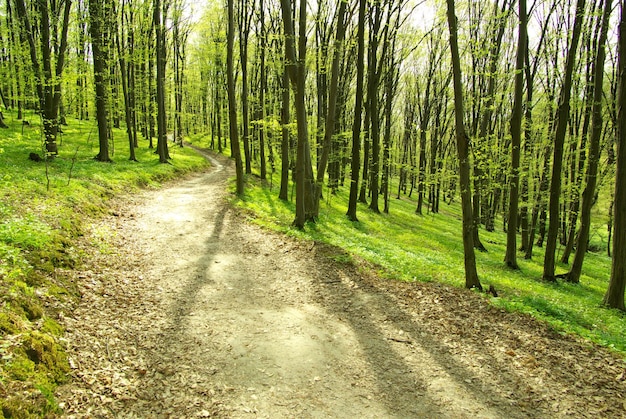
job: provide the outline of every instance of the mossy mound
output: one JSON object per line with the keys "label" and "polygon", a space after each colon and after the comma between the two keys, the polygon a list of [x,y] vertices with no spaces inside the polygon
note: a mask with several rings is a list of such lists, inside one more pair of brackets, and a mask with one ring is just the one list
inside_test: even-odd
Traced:
{"label": "mossy mound", "polygon": [[18,418],[53,417],[61,412],[52,394],[56,386],[68,380],[70,370],[65,350],[51,334],[62,334],[62,328],[51,319],[44,319],[42,323],[42,331],[32,331],[26,334],[14,335],[5,341],[10,343],[2,347],[3,363],[0,378],[0,418]]}

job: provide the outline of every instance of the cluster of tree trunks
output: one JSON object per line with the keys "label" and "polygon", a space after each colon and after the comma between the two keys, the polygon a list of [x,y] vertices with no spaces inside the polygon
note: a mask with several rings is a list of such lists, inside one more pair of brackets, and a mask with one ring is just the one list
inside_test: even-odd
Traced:
{"label": "cluster of tree trunks", "polygon": [[[181,0],[123,0],[51,1],[7,0],[0,40],[2,48],[0,95],[4,108],[16,107],[20,120],[28,106],[36,108],[42,121],[45,150],[50,156],[58,153],[57,134],[66,114],[85,120],[95,111],[98,128],[98,161],[110,161],[115,153],[112,130],[124,121],[131,161],[142,135],[164,164],[170,161],[168,137],[181,147],[186,133],[210,132],[212,148],[222,153],[229,146],[237,168],[237,193],[243,194],[244,176],[257,172],[264,182],[276,170],[275,158],[281,159],[280,199],[296,199],[294,226],[302,228],[319,217],[324,190],[331,196],[349,180],[348,219],[358,221],[359,202],[375,213],[391,211],[390,187],[397,199],[416,198],[415,214],[439,213],[441,201],[450,204],[460,195],[467,287],[481,288],[474,251],[489,251],[481,239],[481,230],[494,231],[498,220],[508,235],[504,265],[519,270],[518,255],[530,260],[537,245],[545,247],[543,280],[579,282],[593,229],[592,208],[614,186],[609,206],[607,251],[613,254],[613,274],[605,304],[623,309],[623,268],[617,256],[624,246],[622,140],[623,37],[621,25],[617,52],[609,50],[613,11],[624,11],[611,0],[564,2],[545,0],[528,6],[526,0],[483,0],[460,4],[446,0],[447,35],[442,13],[419,22],[408,18],[417,8],[403,0],[317,2],[286,0],[274,5],[263,0],[228,0],[225,12],[220,5],[208,5],[204,18],[194,26],[198,36],[189,36],[192,28]],[[574,258],[566,273],[557,272],[565,264]],[[540,25],[528,32],[531,18]]]}

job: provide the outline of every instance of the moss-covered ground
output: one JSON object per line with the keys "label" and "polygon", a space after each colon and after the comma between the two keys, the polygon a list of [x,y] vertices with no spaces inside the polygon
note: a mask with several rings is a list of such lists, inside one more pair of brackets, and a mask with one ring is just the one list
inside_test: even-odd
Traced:
{"label": "moss-covered ground", "polygon": [[129,161],[128,141],[124,130],[113,129],[112,163],[101,163],[93,159],[98,152],[97,131],[94,121],[69,120],[58,140],[60,153],[54,159],[37,162],[28,158],[30,153],[43,154],[41,129],[36,116],[30,116],[28,125],[23,125],[12,112],[3,112],[9,128],[0,130],[0,417],[24,418],[52,416],[61,412],[53,396],[56,386],[68,379],[70,370],[63,341],[63,330],[57,321],[59,316],[71,308],[78,297],[76,287],[67,271],[81,264],[81,252],[74,244],[88,222],[109,211],[107,201],[120,193],[133,193],[141,187],[152,187],[187,172],[200,170],[207,165],[206,160],[191,149],[179,147],[170,143],[171,164],[161,164],[146,140],[142,140],[136,151],[138,162]]}

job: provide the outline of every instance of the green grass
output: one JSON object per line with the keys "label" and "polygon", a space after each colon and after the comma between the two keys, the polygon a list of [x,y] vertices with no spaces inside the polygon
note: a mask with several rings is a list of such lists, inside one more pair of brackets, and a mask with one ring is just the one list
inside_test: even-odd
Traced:
{"label": "green grass", "polygon": [[[70,120],[61,139],[59,156],[46,164],[28,161],[29,152],[41,152],[41,135],[37,118],[29,117],[31,125],[23,129],[12,112],[5,112],[6,122],[12,127],[0,132],[0,416],[20,412],[36,417],[59,411],[53,396],[55,386],[66,379],[68,367],[62,342],[63,328],[54,321],[55,312],[45,308],[40,296],[65,301],[76,298],[75,286],[63,274],[63,268],[71,269],[80,263],[80,252],[73,247],[73,240],[83,232],[85,223],[110,211],[107,201],[119,193],[133,193],[142,187],[156,187],[163,181],[206,167],[206,160],[189,148],[170,147],[172,162],[163,166],[144,140],[136,151],[139,162],[129,162],[125,131],[114,129],[113,163],[98,163],[93,158],[98,152],[95,122]],[[337,254],[336,260],[346,262],[354,255],[377,264],[382,274],[390,278],[408,281],[435,281],[461,287],[464,283],[460,212],[458,205],[441,204],[441,214],[414,215],[415,202],[405,197],[391,200],[391,215],[375,215],[360,204],[358,214],[360,222],[349,222],[344,214],[347,208],[347,189],[343,187],[336,196],[326,192],[319,220],[302,231],[290,227],[294,217],[293,203],[277,200],[280,173],[274,173],[272,190],[253,176],[248,178],[245,196],[234,203],[248,213],[253,222],[303,239],[323,241],[346,249],[350,255]],[[510,310],[528,313],[546,321],[559,331],[578,334],[626,355],[626,323],[624,314],[600,306],[610,272],[610,259],[603,254],[590,253],[586,259],[580,285],[546,283],[541,281],[543,252],[537,247],[533,261],[519,260],[521,271],[510,271],[503,264],[506,236],[501,230],[491,233],[481,230],[481,237],[490,252],[477,254],[479,272],[483,285],[495,285],[501,297],[491,299],[492,304]],[[600,249],[606,248],[605,214],[597,208],[591,246]],[[208,148],[211,138],[199,134],[188,139],[196,146]],[[558,271],[565,271],[567,267],[559,265]]]}
{"label": "green grass", "polygon": [[[272,191],[255,179],[249,177],[244,198],[234,203],[249,213],[252,221],[265,227],[307,240],[317,240],[337,246],[381,267],[382,274],[390,278],[406,281],[434,281],[460,287],[464,286],[464,263],[461,233],[461,214],[459,205],[440,203],[440,214],[415,215],[416,202],[404,196],[400,199],[390,198],[390,214],[375,214],[360,203],[358,209],[359,222],[351,222],[345,217],[349,192],[347,187],[341,188],[337,195],[332,195],[326,190],[318,221],[302,231],[291,227],[294,216],[294,204],[277,199],[279,187],[276,183]],[[580,285],[564,283],[553,284],[542,281],[543,249],[535,246],[533,260],[526,260],[518,253],[519,272],[510,270],[503,263],[507,235],[502,231],[501,219],[494,232],[480,231],[481,239],[488,249],[487,253],[477,252],[478,271],[483,286],[494,285],[500,297],[491,299],[492,304],[513,311],[528,313],[547,322],[559,332],[577,334],[592,341],[613,349],[626,356],[626,317],[623,313],[603,307],[601,301],[608,284],[611,260],[606,255],[606,227],[599,222],[595,224],[592,245],[603,249],[601,253],[590,253],[586,256]],[[557,273],[567,272],[569,266],[557,264]],[[274,174],[277,183],[280,174]]]}
{"label": "green grass", "polygon": [[69,369],[62,341],[63,329],[54,320],[54,307],[47,307],[42,300],[56,300],[70,306],[77,295],[75,285],[64,274],[64,269],[72,269],[80,264],[81,254],[73,246],[73,241],[83,233],[86,223],[110,211],[107,201],[121,193],[134,193],[142,187],[156,187],[164,181],[207,166],[205,159],[189,148],[181,148],[170,143],[171,164],[162,164],[144,139],[135,153],[139,162],[130,162],[125,130],[113,129],[112,163],[101,163],[94,160],[98,148],[95,121],[68,120],[69,125],[63,127],[64,133],[58,138],[59,156],[48,162],[35,162],[28,159],[30,152],[42,154],[42,138],[37,116],[28,115],[30,125],[23,128],[12,112],[4,111],[5,121],[11,128],[0,130],[0,416],[37,417],[60,412],[53,396],[55,387],[66,380]]}

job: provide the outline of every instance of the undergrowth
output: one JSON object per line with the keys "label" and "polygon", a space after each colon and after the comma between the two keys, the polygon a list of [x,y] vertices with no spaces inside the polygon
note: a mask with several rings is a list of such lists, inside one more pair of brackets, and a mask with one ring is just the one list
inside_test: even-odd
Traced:
{"label": "undergrowth", "polygon": [[66,272],[80,265],[81,255],[72,243],[82,235],[85,224],[108,212],[107,201],[116,194],[136,192],[140,187],[157,186],[161,182],[207,166],[205,159],[192,150],[170,144],[171,164],[162,164],[144,139],[136,151],[138,162],[128,161],[128,143],[124,130],[113,129],[112,155],[113,163],[100,163],[93,159],[98,152],[97,131],[94,121],[69,120],[58,139],[59,155],[52,160],[36,162],[29,159],[29,153],[42,154],[41,128],[36,117],[29,117],[30,125],[22,125],[11,111],[3,113],[9,128],[0,131],[0,417],[23,418],[56,416],[62,412],[54,398],[55,387],[68,380],[70,370],[63,341],[63,330],[57,320],[63,311],[74,304],[78,297],[76,285]]}

